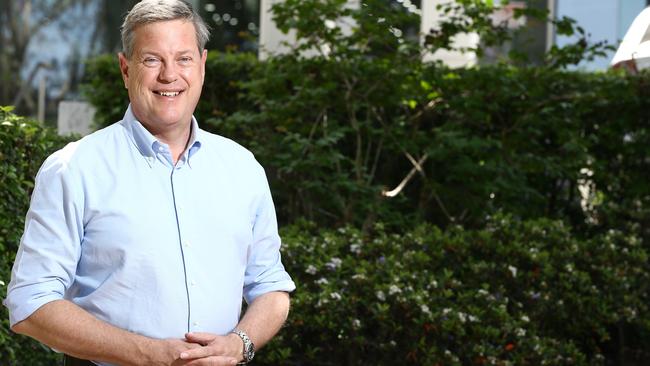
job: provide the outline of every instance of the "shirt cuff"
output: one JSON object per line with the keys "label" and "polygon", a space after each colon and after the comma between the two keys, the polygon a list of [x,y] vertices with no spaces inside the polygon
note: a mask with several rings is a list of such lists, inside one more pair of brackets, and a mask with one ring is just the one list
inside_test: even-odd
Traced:
{"label": "shirt cuff", "polygon": [[279,291],[286,292],[293,292],[296,288],[295,283],[289,278],[283,280],[272,282],[261,283],[252,285],[250,288],[245,289],[244,293],[244,297],[247,303],[250,304],[258,297],[267,293]]}
{"label": "shirt cuff", "polygon": [[[50,302],[63,299],[63,294],[62,294],[55,290],[51,291],[43,291],[42,284],[32,285],[19,288],[14,288],[9,291],[6,299],[2,302],[9,309],[9,314],[10,326],[12,327],[17,323],[26,319],[42,306]],[[35,287],[38,287],[38,293],[35,293]]]}

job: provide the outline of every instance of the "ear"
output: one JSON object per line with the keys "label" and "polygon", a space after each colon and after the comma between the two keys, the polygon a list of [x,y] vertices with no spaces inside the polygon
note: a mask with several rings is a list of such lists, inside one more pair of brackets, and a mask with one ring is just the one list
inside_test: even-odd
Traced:
{"label": "ear", "polygon": [[208,53],[208,49],[204,49],[201,56],[201,67],[202,83],[202,85],[205,78],[205,67]]}
{"label": "ear", "polygon": [[121,52],[119,54],[118,52],[119,63],[120,69],[124,84],[125,88],[128,89],[128,80],[129,76],[128,69],[129,69],[128,60],[125,55]]}

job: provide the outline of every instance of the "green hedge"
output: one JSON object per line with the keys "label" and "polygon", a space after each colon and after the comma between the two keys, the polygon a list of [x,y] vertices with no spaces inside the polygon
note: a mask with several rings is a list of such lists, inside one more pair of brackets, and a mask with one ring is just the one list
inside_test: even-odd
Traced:
{"label": "green hedge", "polygon": [[[47,156],[60,147],[69,139],[58,136],[54,130],[42,127],[38,122],[14,115],[9,107],[0,107],[0,297],[4,300],[14,259],[24,227],[24,221],[35,176],[38,169]],[[53,365],[61,358],[39,343],[12,333],[9,329],[8,312],[3,305],[0,309],[0,365]]]}
{"label": "green hedge", "polygon": [[[612,343],[611,334],[619,324],[646,325],[648,320],[648,253],[637,236],[617,231],[608,232],[588,240],[579,240],[563,222],[547,220],[519,221],[509,216],[499,215],[489,218],[483,230],[466,230],[458,226],[443,231],[429,225],[422,225],[401,235],[391,234],[378,225],[368,237],[352,227],[324,231],[313,224],[292,226],[283,231],[283,262],[296,281],[297,287],[288,324],[268,348],[260,352],[259,364],[308,365],[597,365],[616,360],[619,354],[606,354],[613,349],[633,348],[633,344]],[[639,349],[646,351],[643,363],[649,361],[646,341]]]}

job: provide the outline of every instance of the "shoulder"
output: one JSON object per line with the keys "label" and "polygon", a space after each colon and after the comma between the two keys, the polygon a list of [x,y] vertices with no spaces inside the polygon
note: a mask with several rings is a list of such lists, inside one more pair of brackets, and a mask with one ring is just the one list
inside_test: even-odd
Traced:
{"label": "shoulder", "polygon": [[257,170],[263,169],[257,161],[253,153],[243,146],[236,142],[228,138],[202,130],[200,130],[201,148],[205,150],[213,159],[216,158],[222,161],[226,164],[236,166],[240,168],[245,168]]}
{"label": "shoulder", "polygon": [[94,164],[100,157],[110,154],[116,142],[121,140],[126,144],[124,129],[120,123],[118,122],[83,137],[77,141],[71,142],[59,150],[50,155],[43,164],[42,169],[47,169],[55,168],[58,170],[66,170],[78,168],[82,172],[85,166]]}

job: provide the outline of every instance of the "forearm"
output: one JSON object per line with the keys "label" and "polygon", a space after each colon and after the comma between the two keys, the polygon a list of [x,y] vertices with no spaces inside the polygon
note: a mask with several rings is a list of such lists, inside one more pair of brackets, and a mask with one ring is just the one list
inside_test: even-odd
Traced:
{"label": "forearm", "polygon": [[253,301],[249,306],[237,327],[247,333],[255,345],[256,349],[260,349],[264,345],[278,332],[286,320],[288,315],[290,304],[289,294],[285,292],[272,292],[260,296]]}
{"label": "forearm", "polygon": [[139,365],[148,359],[147,355],[154,347],[159,346],[156,340],[132,333],[113,326],[96,318],[72,302],[65,300],[57,300],[44,305],[26,319],[14,325],[12,330],[31,337],[55,349],[70,355],[84,359],[97,360],[122,365]]}

